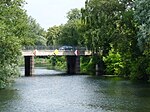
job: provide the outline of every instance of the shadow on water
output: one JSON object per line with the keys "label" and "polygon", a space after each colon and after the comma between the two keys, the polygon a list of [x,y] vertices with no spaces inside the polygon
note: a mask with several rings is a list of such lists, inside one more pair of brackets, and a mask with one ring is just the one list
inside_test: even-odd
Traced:
{"label": "shadow on water", "polygon": [[18,90],[13,88],[7,88],[5,89],[0,89],[0,112],[11,112],[11,108],[13,108],[13,105],[17,102],[15,101],[19,101],[20,97],[19,93],[18,95]]}
{"label": "shadow on water", "polygon": [[99,89],[94,92],[96,92],[100,94],[104,93],[102,94],[105,96],[102,108],[104,108],[112,111],[119,112],[125,111],[128,112],[148,112],[150,108],[150,83],[134,82],[129,81],[119,78],[113,77],[115,78],[97,77],[90,77],[89,80],[93,80],[95,84],[96,82]]}

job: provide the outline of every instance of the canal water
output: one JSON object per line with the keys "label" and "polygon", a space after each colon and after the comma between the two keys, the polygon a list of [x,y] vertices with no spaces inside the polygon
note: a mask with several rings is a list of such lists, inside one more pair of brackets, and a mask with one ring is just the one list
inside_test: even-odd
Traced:
{"label": "canal water", "polygon": [[150,84],[138,84],[123,80],[118,80],[92,77],[87,75],[62,75],[58,72],[53,70],[48,70],[44,68],[36,68],[35,71],[35,76],[29,77],[25,77],[23,76],[17,79],[10,88],[0,90],[0,112],[150,112]]}

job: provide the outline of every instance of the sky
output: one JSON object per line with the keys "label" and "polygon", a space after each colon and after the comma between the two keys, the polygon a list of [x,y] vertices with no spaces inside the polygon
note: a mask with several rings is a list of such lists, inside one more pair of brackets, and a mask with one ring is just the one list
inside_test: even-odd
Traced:
{"label": "sky", "polygon": [[80,8],[84,7],[85,0],[26,0],[27,3],[24,8],[25,8],[26,11],[27,9],[27,13],[30,17],[31,15],[35,20],[36,18],[36,22],[40,24],[40,26],[44,28],[46,30],[50,27],[54,26],[55,25],[59,26],[57,25],[65,24],[67,21],[67,17],[66,19],[67,12],[71,10],[72,9],[77,8],[81,9]]}

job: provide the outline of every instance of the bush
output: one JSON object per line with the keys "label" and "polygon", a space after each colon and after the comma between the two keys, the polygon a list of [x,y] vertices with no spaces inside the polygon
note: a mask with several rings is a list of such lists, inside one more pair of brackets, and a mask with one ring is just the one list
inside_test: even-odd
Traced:
{"label": "bush", "polygon": [[10,65],[6,64],[4,65],[0,65],[0,69],[1,67],[0,72],[0,88],[4,88],[9,85],[14,78],[18,76],[19,76],[19,70],[17,66],[17,65],[14,64]]}
{"label": "bush", "polygon": [[121,56],[117,51],[116,54],[112,48],[109,52],[108,56],[104,57],[103,58],[104,61],[106,65],[106,72],[107,74],[111,74],[112,76],[112,74],[117,75],[121,75],[122,74],[122,70],[124,67],[124,66]]}
{"label": "bush", "polygon": [[149,78],[148,79],[149,67],[147,62],[149,61],[144,57],[137,57],[139,58],[135,59],[136,60],[131,63],[132,65],[130,69],[131,72],[130,77],[132,80],[140,80],[147,81]]}
{"label": "bush", "polygon": [[57,57],[59,56],[53,56],[49,57],[49,63],[51,65],[47,68],[51,69],[55,69],[63,71],[66,70],[67,67],[66,60],[65,56]]}

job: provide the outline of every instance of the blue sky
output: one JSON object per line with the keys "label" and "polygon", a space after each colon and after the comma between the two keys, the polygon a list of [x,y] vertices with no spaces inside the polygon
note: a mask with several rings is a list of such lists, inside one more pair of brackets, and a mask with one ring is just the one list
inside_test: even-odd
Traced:
{"label": "blue sky", "polygon": [[58,25],[66,23],[67,20],[66,15],[67,12],[74,8],[79,8],[84,7],[84,4],[85,0],[26,0],[27,3],[29,3],[25,5],[25,9],[27,10],[28,15],[32,16],[35,20],[36,18],[37,23],[39,23],[45,30],[55,25]]}

